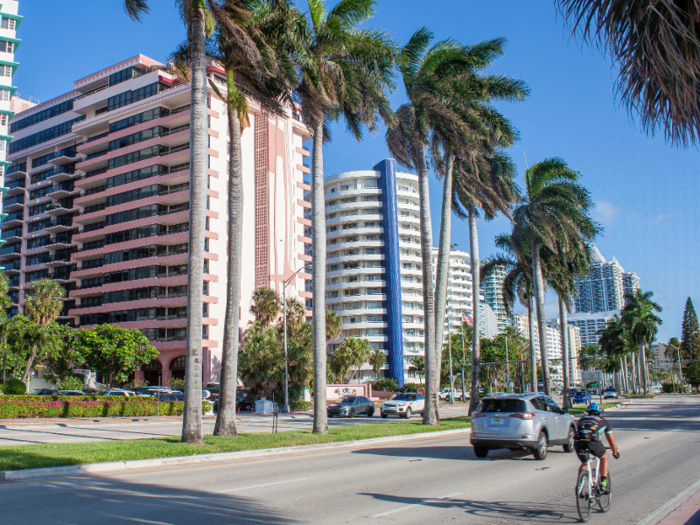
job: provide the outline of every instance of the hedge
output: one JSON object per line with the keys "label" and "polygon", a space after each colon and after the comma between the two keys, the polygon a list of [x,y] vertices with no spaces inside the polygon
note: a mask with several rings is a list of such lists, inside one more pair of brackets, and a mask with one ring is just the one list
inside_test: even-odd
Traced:
{"label": "hedge", "polygon": [[[184,408],[184,402],[161,402],[159,413],[157,400],[148,398],[135,398],[131,399],[117,398],[108,399],[89,396],[2,396],[0,400],[0,419],[31,418],[51,418],[108,417],[125,417],[167,415],[182,415]],[[203,401],[203,412],[207,412],[210,408],[210,403]]]}

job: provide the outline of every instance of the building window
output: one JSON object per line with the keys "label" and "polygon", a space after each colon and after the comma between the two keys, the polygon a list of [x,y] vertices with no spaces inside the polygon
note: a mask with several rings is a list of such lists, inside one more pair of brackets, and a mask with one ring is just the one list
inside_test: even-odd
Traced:
{"label": "building window", "polygon": [[1,90],[0,89],[1,100],[4,101],[9,101],[11,97],[11,94],[9,90],[3,90],[5,89]]}
{"label": "building window", "polygon": [[13,43],[8,41],[0,40],[0,52],[4,52],[11,53],[13,52]]}
{"label": "building window", "polygon": [[6,114],[2,114],[1,116],[0,114],[0,125],[6,126],[8,121],[8,117]]}
{"label": "building window", "polygon": [[12,76],[12,67],[10,66],[0,66],[0,74],[1,76],[10,77]]}
{"label": "building window", "polygon": [[1,27],[2,29],[6,29],[15,30],[15,20],[9,18],[3,17]]}

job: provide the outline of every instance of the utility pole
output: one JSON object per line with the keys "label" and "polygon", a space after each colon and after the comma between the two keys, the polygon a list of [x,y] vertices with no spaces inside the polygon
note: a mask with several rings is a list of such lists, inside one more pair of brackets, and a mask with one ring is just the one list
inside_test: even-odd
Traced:
{"label": "utility pole", "polygon": [[[462,326],[462,338],[463,354],[463,358],[461,368],[461,374],[462,396],[462,402],[466,402],[465,376],[464,372],[464,368],[466,360],[465,345],[464,322],[463,317],[461,322]],[[463,311],[462,314],[463,316]]]}
{"label": "utility pole", "polygon": [[507,387],[506,391],[510,394],[510,380],[509,367],[508,346],[508,338],[506,333],[505,338],[505,343],[506,361]]}
{"label": "utility pole", "polygon": [[283,288],[282,292],[283,300],[283,330],[284,334],[283,338],[284,342],[285,370],[285,387],[284,404],[282,410],[283,413],[290,413],[289,400],[289,381],[288,360],[287,337],[287,319],[286,312],[287,314],[286,295],[286,288],[297,275],[300,272],[307,268],[304,266],[295,272],[293,275],[283,282]]}

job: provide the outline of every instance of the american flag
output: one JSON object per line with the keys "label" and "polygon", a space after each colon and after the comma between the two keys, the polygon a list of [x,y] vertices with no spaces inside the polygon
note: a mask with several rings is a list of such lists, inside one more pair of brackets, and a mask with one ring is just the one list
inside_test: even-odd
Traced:
{"label": "american flag", "polygon": [[467,311],[462,311],[462,315],[463,321],[464,322],[471,326],[473,326],[473,317],[466,312]]}

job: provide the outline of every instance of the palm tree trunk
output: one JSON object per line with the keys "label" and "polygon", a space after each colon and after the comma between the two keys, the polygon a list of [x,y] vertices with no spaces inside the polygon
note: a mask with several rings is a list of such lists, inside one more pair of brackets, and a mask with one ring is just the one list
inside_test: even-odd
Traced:
{"label": "palm tree trunk", "polygon": [[29,375],[31,370],[32,365],[37,353],[37,346],[36,344],[32,346],[32,350],[28,358],[25,370],[22,376],[21,381],[26,385],[29,379]]}
{"label": "palm tree trunk", "polygon": [[544,284],[538,243],[533,240],[532,247],[532,254],[536,304],[536,310],[537,316],[541,358],[544,394],[550,396],[549,370],[546,340],[545,307]]}
{"label": "palm tree trunk", "polygon": [[313,433],[328,434],[326,387],[327,371],[326,329],[325,290],[326,282],[326,226],[324,184],[323,153],[324,121],[320,120],[314,124],[312,182],[313,240],[313,346],[314,411]]}
{"label": "palm tree trunk", "polygon": [[643,392],[646,396],[648,392],[648,381],[647,372],[646,359],[645,344],[641,344],[639,352],[640,358],[640,363],[642,374],[642,382]]}
{"label": "palm tree trunk", "polygon": [[480,315],[480,301],[479,297],[480,281],[480,267],[477,224],[476,221],[476,210],[472,205],[468,209],[469,236],[470,240],[472,287],[473,308],[472,351],[471,382],[471,395],[469,411],[470,414],[475,411],[479,403],[480,348],[480,331],[479,327]]}
{"label": "palm tree trunk", "polygon": [[6,365],[7,347],[7,343],[5,340],[3,343],[3,383],[7,382],[6,381]]}
{"label": "palm tree trunk", "polygon": [[529,351],[530,365],[531,387],[531,391],[537,391],[537,363],[535,345],[535,321],[533,309],[534,294],[528,295],[528,303],[527,307],[528,309],[529,331]]}
{"label": "palm tree trunk", "polygon": [[561,334],[562,355],[563,377],[563,408],[571,408],[571,403],[570,396],[568,395],[570,387],[569,382],[569,352],[568,329],[568,311],[566,304],[560,296],[559,299],[559,305]]}
{"label": "palm tree trunk", "polygon": [[190,216],[188,273],[186,387],[181,441],[190,444],[203,444],[202,431],[202,405],[201,401],[202,377],[203,268],[207,203],[208,159],[207,147],[208,141],[205,16],[206,0],[194,0],[192,6],[190,31],[192,64],[190,155]]}
{"label": "palm tree trunk", "polygon": [[440,370],[437,365],[435,310],[434,284],[432,264],[432,227],[430,207],[428,169],[423,146],[418,147],[416,165],[419,181],[420,222],[423,291],[425,372],[426,390],[425,408],[423,414],[423,424],[430,425],[439,425],[438,400]]}
{"label": "palm tree trunk", "polygon": [[[239,352],[239,312],[241,300],[241,262],[243,219],[243,200],[241,134],[241,125],[237,109],[229,100],[227,104],[230,137],[229,148],[228,215],[228,259],[227,292],[223,346],[219,406],[214,431],[214,435],[237,436],[237,431],[235,419],[236,407],[238,350]],[[227,85],[229,97],[236,91],[233,70],[227,70]],[[258,117],[265,118],[262,114]]]}
{"label": "palm tree trunk", "polygon": [[[436,331],[437,370],[441,370],[443,341],[444,341],[444,327],[446,312],[446,305],[449,274],[451,230],[453,181],[452,177],[453,167],[453,156],[450,148],[446,148],[445,155],[445,177],[443,187],[443,195],[439,239],[435,295]],[[448,326],[448,338],[450,332]]]}

